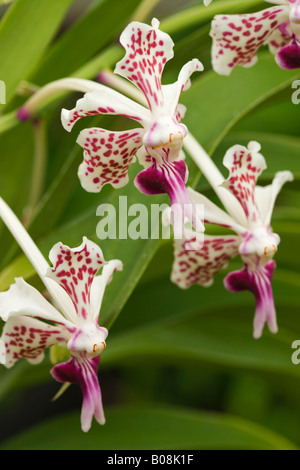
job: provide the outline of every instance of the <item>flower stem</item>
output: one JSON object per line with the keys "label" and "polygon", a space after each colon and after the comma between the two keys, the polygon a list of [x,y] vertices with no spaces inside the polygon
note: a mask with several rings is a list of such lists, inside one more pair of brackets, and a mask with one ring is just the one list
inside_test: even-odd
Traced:
{"label": "flower stem", "polygon": [[34,209],[35,209],[39,201],[41,195],[44,182],[45,169],[46,165],[47,157],[47,145],[46,126],[45,122],[42,118],[38,118],[33,122],[34,138],[35,146],[32,177],[31,187],[28,204],[24,211],[23,220],[23,225],[27,228],[31,221]]}
{"label": "flower stem", "polygon": [[65,382],[60,388],[56,394],[55,394],[51,400],[52,401],[56,401],[59,397],[63,395],[64,392],[68,389],[71,384],[70,382]]}
{"label": "flower stem", "polygon": [[22,224],[10,208],[0,196],[0,216],[7,227],[15,239],[22,249],[29,260],[32,264],[36,271],[44,282],[43,276],[44,277],[46,273],[49,266],[48,262],[46,260],[31,238]]}
{"label": "flower stem", "polygon": [[72,91],[77,91],[85,93],[91,91],[97,88],[102,86],[90,80],[74,78],[70,77],[71,78],[65,78],[54,81],[42,87],[31,97],[27,101],[19,110],[17,114],[18,118],[22,121],[25,121],[33,117],[40,108],[41,106],[45,106],[49,100],[51,100],[52,96],[69,90]]}
{"label": "flower stem", "polygon": [[123,93],[131,98],[135,100],[144,106],[148,108],[148,104],[146,99],[144,95],[130,82],[124,79],[107,69],[102,70],[98,76],[98,80],[104,84],[118,91]]}
{"label": "flower stem", "polygon": [[235,218],[240,216],[243,217],[243,209],[237,200],[227,189],[220,186],[225,180],[223,176],[211,158],[195,138],[189,133],[184,139],[183,145],[191,157],[208,181],[219,198],[227,212]]}
{"label": "flower stem", "polygon": [[144,22],[149,16],[151,12],[160,1],[161,0],[143,0],[139,5],[136,10],[133,14],[130,21],[135,21]]}
{"label": "flower stem", "polygon": [[35,269],[53,299],[60,307],[66,318],[70,318],[70,300],[63,290],[53,279],[46,277],[47,272],[49,268],[49,264],[32,239],[22,224],[14,213],[0,196],[0,216],[3,221]]}
{"label": "flower stem", "polygon": [[[71,78],[76,77],[83,77],[82,80],[91,78],[96,76],[99,70],[112,64],[121,59],[123,52],[121,48],[115,45],[109,47],[103,52],[101,53],[72,74]],[[20,123],[20,119],[26,120],[32,117],[28,113],[15,110],[5,115],[0,116],[0,134],[11,129]],[[48,105],[53,99],[53,95],[60,94],[64,95],[68,90],[72,90],[72,88],[63,88],[60,90],[52,90],[53,94],[48,96]],[[29,88],[26,84],[26,91],[31,92],[29,93],[36,92],[40,89],[33,84],[29,84]],[[40,108],[35,110],[36,114],[39,111],[43,104],[42,102],[39,102]],[[34,101],[32,97],[29,106],[34,106]],[[19,92],[24,91],[22,83]],[[77,91],[76,87],[75,91]]]}
{"label": "flower stem", "polygon": [[36,85],[27,81],[23,80],[19,85],[17,89],[17,91],[18,95],[27,97],[31,96],[38,91],[39,87]]}
{"label": "flower stem", "polygon": [[254,7],[261,5],[261,0],[244,0],[243,2],[239,2],[236,0],[229,0],[225,1],[213,3],[208,7],[206,7],[201,3],[196,5],[179,11],[168,17],[164,20],[162,20],[160,28],[169,34],[172,34],[192,26],[199,27],[200,24],[211,20],[216,14],[223,14],[225,10],[228,13],[237,13],[246,12]]}
{"label": "flower stem", "polygon": [[15,111],[14,111],[2,116],[0,116],[0,134],[12,128],[18,124],[19,122]]}
{"label": "flower stem", "polygon": [[122,58],[124,54],[123,49],[118,45],[108,46],[107,49],[96,56],[72,74],[72,77],[79,77],[89,79],[96,77],[100,70],[106,67],[111,67]]}

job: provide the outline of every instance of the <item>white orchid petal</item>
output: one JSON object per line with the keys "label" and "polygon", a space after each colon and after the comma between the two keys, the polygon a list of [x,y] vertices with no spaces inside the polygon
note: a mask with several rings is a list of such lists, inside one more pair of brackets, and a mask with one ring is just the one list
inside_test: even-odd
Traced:
{"label": "white orchid petal", "polygon": [[197,59],[193,59],[184,65],[181,70],[178,76],[178,80],[174,83],[162,86],[162,92],[170,114],[175,117],[178,106],[178,102],[182,91],[187,89],[191,86],[190,76],[196,71],[200,72],[204,70],[203,64]]}
{"label": "white orchid petal", "polygon": [[100,275],[95,276],[91,286],[90,297],[91,318],[97,322],[104,294],[106,287],[111,281],[113,275],[115,271],[121,271],[123,268],[123,264],[120,260],[117,259],[108,261],[103,267]]}
{"label": "white orchid petal", "polygon": [[289,181],[293,181],[294,178],[292,173],[289,171],[280,171],[282,172],[277,172],[271,184],[264,187],[256,186],[255,193],[255,198],[260,214],[263,224],[266,226],[270,224],[275,202],[278,195],[284,184]]}
{"label": "white orchid petal", "polygon": [[15,283],[11,285],[8,291],[0,293],[0,316],[5,322],[12,316],[26,315],[27,316],[36,317],[53,322],[61,323],[65,323],[65,319],[36,289],[28,284],[21,278],[16,278]]}

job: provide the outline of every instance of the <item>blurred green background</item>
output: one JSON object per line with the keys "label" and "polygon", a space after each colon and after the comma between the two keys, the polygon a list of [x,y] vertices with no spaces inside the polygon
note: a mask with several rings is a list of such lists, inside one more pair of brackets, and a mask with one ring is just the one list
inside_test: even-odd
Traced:
{"label": "blurred green background", "polygon": [[[300,233],[300,154],[299,119],[300,107],[291,102],[293,80],[300,79],[299,71],[286,72],[277,67],[273,57],[265,47],[259,53],[258,63],[250,69],[236,69],[230,77],[219,76],[211,70],[210,58],[211,40],[208,33],[213,15],[220,13],[255,11],[270,6],[260,1],[216,0],[206,9],[201,1],[137,0],[17,0],[0,6],[0,79],[6,83],[6,105],[0,105],[0,194],[23,221],[45,256],[56,241],[78,247],[84,234],[100,244],[106,259],[121,258],[124,264],[124,271],[116,275],[106,292],[100,318],[102,324],[111,324],[106,350],[102,355],[99,374],[107,423],[103,428],[94,422],[89,434],[82,433],[80,426],[81,391],[73,385],[55,402],[50,401],[60,387],[48,374],[51,366],[48,355],[42,364],[33,367],[22,361],[9,370],[0,369],[0,449],[293,449],[300,447],[300,367],[291,362],[292,342],[300,338],[299,306],[300,266],[299,247]],[[61,107],[71,109],[80,94],[66,93],[56,97],[38,112],[38,125],[17,122],[15,114],[33,90],[53,80],[67,76],[95,79],[102,69],[112,69],[124,53],[117,40],[124,27],[133,19],[148,22],[155,16],[161,21],[161,29],[169,33],[175,42],[174,57],[165,67],[163,82],[170,83],[175,80],[181,67],[195,56],[203,62],[205,71],[192,77],[192,87],[182,95],[181,101],[188,107],[184,123],[212,157],[223,173],[222,159],[227,148],[236,143],[247,144],[251,139],[260,142],[268,167],[260,178],[260,184],[269,184],[277,170],[291,170],[296,178],[281,191],[273,216],[273,230],[281,236],[273,287],[280,333],[272,336],[267,330],[259,341],[252,338],[254,299],[250,293],[232,294],[223,288],[224,271],[217,276],[213,286],[205,289],[197,286],[183,292],[169,281],[173,258],[171,242],[154,240],[98,240],[96,234],[98,204],[108,202],[118,206],[119,195],[127,195],[129,202],[143,202],[149,207],[151,203],[167,202],[167,197],[143,197],[131,183],[140,168],[137,162],[130,170],[130,184],[118,191],[107,186],[98,194],[88,194],[81,188],[76,171],[82,159],[82,150],[75,142],[80,129],[94,125],[111,129],[121,129],[131,125],[122,118],[100,117],[83,119],[69,135],[60,124]],[[0,229],[0,289],[7,290],[14,277],[22,276],[41,291],[44,287],[2,223]],[[213,191],[187,155],[190,172],[189,184],[216,201]],[[240,268],[240,259],[232,260],[228,270]]]}

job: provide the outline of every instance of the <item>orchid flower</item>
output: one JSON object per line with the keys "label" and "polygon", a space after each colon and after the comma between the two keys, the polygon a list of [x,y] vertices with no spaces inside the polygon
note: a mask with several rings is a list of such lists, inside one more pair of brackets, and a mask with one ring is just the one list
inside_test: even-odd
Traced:
{"label": "orchid flower", "polygon": [[[83,395],[81,422],[82,430],[86,432],[90,428],[93,416],[101,424],[105,423],[101,394],[97,373],[101,353],[106,346],[107,328],[98,325],[99,312],[105,288],[115,271],[123,268],[120,260],[105,261],[101,249],[93,242],[84,237],[81,245],[72,249],[60,242],[54,245],[49,255],[52,266],[50,266],[8,206],[0,198],[0,215],[18,241],[39,274],[54,302],[55,306],[48,302],[45,297],[21,278],[17,278],[8,291],[0,293],[0,316],[5,323],[0,341],[0,362],[10,369],[19,359],[27,359],[31,364],[36,364],[43,360],[45,349],[57,344],[65,345],[70,353],[70,358],[67,362],[56,364],[50,372],[57,381],[64,383],[76,383],[81,387]],[[100,276],[95,274],[102,269]]]}
{"label": "orchid flower", "polygon": [[257,59],[257,52],[261,46],[267,44],[270,50],[275,56],[276,63],[282,68],[286,70],[300,68],[300,0],[265,0],[269,3],[277,4],[276,5],[256,13],[246,14],[222,15],[216,15],[213,20],[210,34],[213,38],[212,55],[212,64],[215,71],[220,74],[225,75],[229,75],[235,66],[250,67],[256,63]]}
{"label": "orchid flower", "polygon": [[[174,240],[174,250],[175,258],[172,271],[171,280],[184,290],[194,284],[198,284],[202,286],[210,286],[213,282],[215,274],[227,266],[229,260],[237,255],[241,256],[244,266],[240,271],[232,272],[226,276],[224,283],[226,288],[232,292],[247,290],[251,291],[256,299],[256,309],[254,323],[254,338],[260,338],[266,322],[271,332],[277,333],[277,323],[271,284],[275,265],[274,257],[280,240],[278,235],[272,232],[270,225],[275,200],[284,183],[293,179],[291,172],[287,171],[278,172],[269,186],[261,187],[256,185],[258,177],[266,167],[265,159],[260,153],[260,145],[256,142],[250,142],[247,147],[236,145],[229,149],[224,157],[223,164],[229,171],[229,177],[221,183],[223,190],[223,201],[225,202],[227,195],[229,204],[233,196],[242,210],[238,212],[234,211],[231,215],[221,209],[204,196],[188,187],[189,194],[194,203],[204,205],[204,219],[206,223],[217,224],[233,231],[237,234],[220,236],[204,235],[202,234],[198,250],[196,246],[199,234],[191,230],[188,239]],[[186,244],[193,241],[194,251],[186,248]]]}
{"label": "orchid flower", "polygon": [[[135,185],[144,194],[168,194],[172,203],[182,206],[192,205],[185,186],[188,176],[187,166],[183,160],[182,142],[187,133],[187,127],[181,122],[185,112],[185,107],[178,103],[182,91],[190,87],[190,77],[193,72],[203,70],[202,64],[195,58],[183,66],[176,82],[168,85],[161,85],[161,78],[165,63],[173,57],[173,42],[169,35],[160,30],[158,20],[153,19],[152,26],[137,22],[130,23],[121,34],[120,42],[126,51],[125,57],[115,66],[115,72],[133,83],[145,96],[148,108],[107,87],[96,88],[77,101],[75,108],[69,111],[62,109],[62,124],[67,131],[71,131],[75,123],[84,116],[99,115],[117,115],[127,117],[137,122],[139,127],[129,130],[116,132],[95,127],[82,130],[76,142],[84,149],[84,160],[80,166],[78,174],[83,188],[90,192],[99,192],[105,184],[109,184],[116,188],[121,188],[129,182],[128,172],[130,165],[134,162],[136,152],[140,163],[145,169],[136,176]],[[191,210],[187,215],[193,224],[204,229],[202,223],[196,220],[196,211]]]}

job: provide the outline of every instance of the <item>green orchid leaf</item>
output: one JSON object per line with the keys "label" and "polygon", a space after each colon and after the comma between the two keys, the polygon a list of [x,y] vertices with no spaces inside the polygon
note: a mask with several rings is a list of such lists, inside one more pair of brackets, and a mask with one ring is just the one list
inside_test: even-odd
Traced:
{"label": "green orchid leaf", "polygon": [[85,64],[104,48],[112,42],[117,42],[120,32],[126,26],[127,20],[134,12],[141,0],[127,0],[126,2],[118,1],[117,8],[113,8],[114,14],[114,19],[113,24],[107,19],[111,17],[112,9],[112,4],[110,0],[104,0],[90,8],[84,15],[61,36],[49,50],[30,77],[30,81],[39,85],[43,85],[59,78],[73,75],[74,71],[78,69]]}
{"label": "green orchid leaf", "polygon": [[22,80],[26,79],[34,66],[42,56],[46,48],[56,33],[65,15],[73,0],[16,0],[8,10],[5,15],[0,24],[0,48],[1,52],[0,77],[6,84],[6,103],[8,103],[14,95],[18,86]]}
{"label": "green orchid leaf", "polygon": [[[86,437],[80,431],[78,414],[74,414],[52,419],[21,435],[12,439],[0,446],[2,450],[24,449],[29,450],[49,450],[53,449],[84,450],[113,450],[117,449],[128,450],[150,450],[205,449],[266,450],[294,450],[298,449],[292,442],[260,425],[233,416],[214,413],[204,413],[193,410],[151,405],[152,406],[142,405],[141,406],[117,408],[106,411],[107,421],[105,427],[101,428],[94,426]],[[123,423],[130,423],[130,433],[127,427]],[[70,430],[65,433],[65,429]]]}

